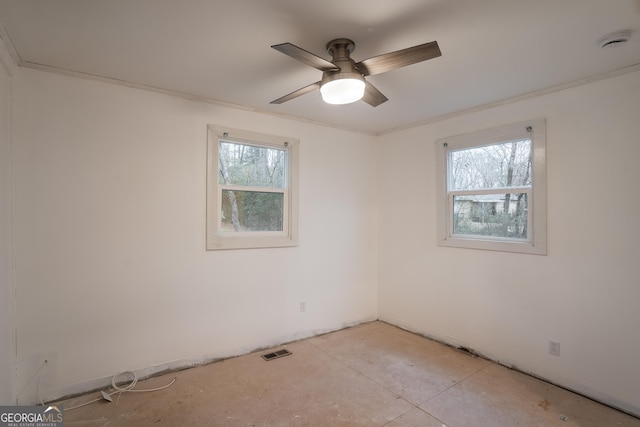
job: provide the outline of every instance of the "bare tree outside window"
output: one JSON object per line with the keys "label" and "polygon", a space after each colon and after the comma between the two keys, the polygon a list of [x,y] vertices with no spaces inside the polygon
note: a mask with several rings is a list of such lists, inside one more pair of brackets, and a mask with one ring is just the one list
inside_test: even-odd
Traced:
{"label": "bare tree outside window", "polygon": [[451,151],[449,159],[450,174],[449,189],[453,194],[453,234],[520,239],[528,239],[528,209],[529,195],[532,184],[531,170],[532,166],[532,146],[530,138],[459,150]]}
{"label": "bare tree outside window", "polygon": [[236,142],[219,140],[219,164],[218,183],[222,185],[221,220],[221,230],[227,232],[268,231],[283,231],[283,224],[284,195],[286,187],[286,179],[287,151],[283,149],[264,147]]}

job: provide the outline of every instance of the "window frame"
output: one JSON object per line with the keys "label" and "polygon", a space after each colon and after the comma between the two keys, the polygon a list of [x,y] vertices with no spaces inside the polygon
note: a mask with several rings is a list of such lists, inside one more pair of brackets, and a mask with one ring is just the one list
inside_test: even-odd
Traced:
{"label": "window frame", "polygon": [[[207,250],[218,250],[287,247],[298,246],[298,196],[297,185],[298,181],[299,141],[293,138],[288,138],[247,131],[216,125],[208,125],[207,152],[207,185],[206,246]],[[285,171],[285,188],[273,188],[222,184],[218,183],[219,169],[219,144],[221,140],[233,143],[250,145],[258,147],[279,149],[287,151],[287,163]],[[277,193],[283,194],[283,231],[224,232],[220,229],[221,221],[222,192],[226,190]]]}
{"label": "window frame", "polygon": [[[437,242],[439,246],[510,252],[543,255],[547,255],[546,192],[546,119],[537,119],[440,139],[436,141],[437,201]],[[517,186],[505,188],[472,190],[472,191],[449,190],[450,170],[450,152],[508,142],[518,139],[531,139],[532,159],[531,172],[532,184],[531,188]],[[489,194],[520,193],[528,193],[527,231],[528,239],[521,239],[457,234],[453,234],[453,196],[462,194]]]}

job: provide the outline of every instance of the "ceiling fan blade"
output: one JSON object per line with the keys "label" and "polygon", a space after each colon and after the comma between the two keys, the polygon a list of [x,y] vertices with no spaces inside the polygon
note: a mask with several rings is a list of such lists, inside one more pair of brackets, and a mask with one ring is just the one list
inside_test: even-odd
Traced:
{"label": "ceiling fan blade", "polygon": [[339,70],[339,67],[337,67],[332,63],[305,50],[290,43],[281,43],[283,44],[272,45],[271,47],[305,64],[322,71]]}
{"label": "ceiling fan blade", "polygon": [[365,92],[362,100],[367,103],[373,107],[375,107],[387,101],[389,99],[371,84],[366,81]]}
{"label": "ceiling fan blade", "polygon": [[436,41],[431,42],[396,51],[373,57],[362,61],[355,64],[356,68],[366,76],[380,74],[398,68],[406,66],[441,56],[441,52]]}
{"label": "ceiling fan blade", "polygon": [[320,81],[314,83],[299,89],[284,96],[275,100],[270,102],[270,104],[281,104],[285,102],[305,94],[313,91],[320,88]]}

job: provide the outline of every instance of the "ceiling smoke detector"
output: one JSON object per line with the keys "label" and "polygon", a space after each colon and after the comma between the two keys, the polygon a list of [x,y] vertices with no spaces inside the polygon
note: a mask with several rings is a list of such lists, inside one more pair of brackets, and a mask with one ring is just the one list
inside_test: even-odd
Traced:
{"label": "ceiling smoke detector", "polygon": [[599,44],[601,48],[605,48],[621,46],[628,42],[630,38],[631,34],[631,30],[624,30],[608,34],[602,37],[598,40],[598,44]]}

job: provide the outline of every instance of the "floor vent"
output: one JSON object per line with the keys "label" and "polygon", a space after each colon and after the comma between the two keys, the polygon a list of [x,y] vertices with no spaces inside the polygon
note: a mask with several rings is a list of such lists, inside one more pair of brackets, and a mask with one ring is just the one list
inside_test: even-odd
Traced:
{"label": "floor vent", "polygon": [[265,361],[269,361],[275,359],[287,356],[292,354],[291,352],[285,349],[281,350],[279,350],[274,352],[261,355],[261,356]]}

